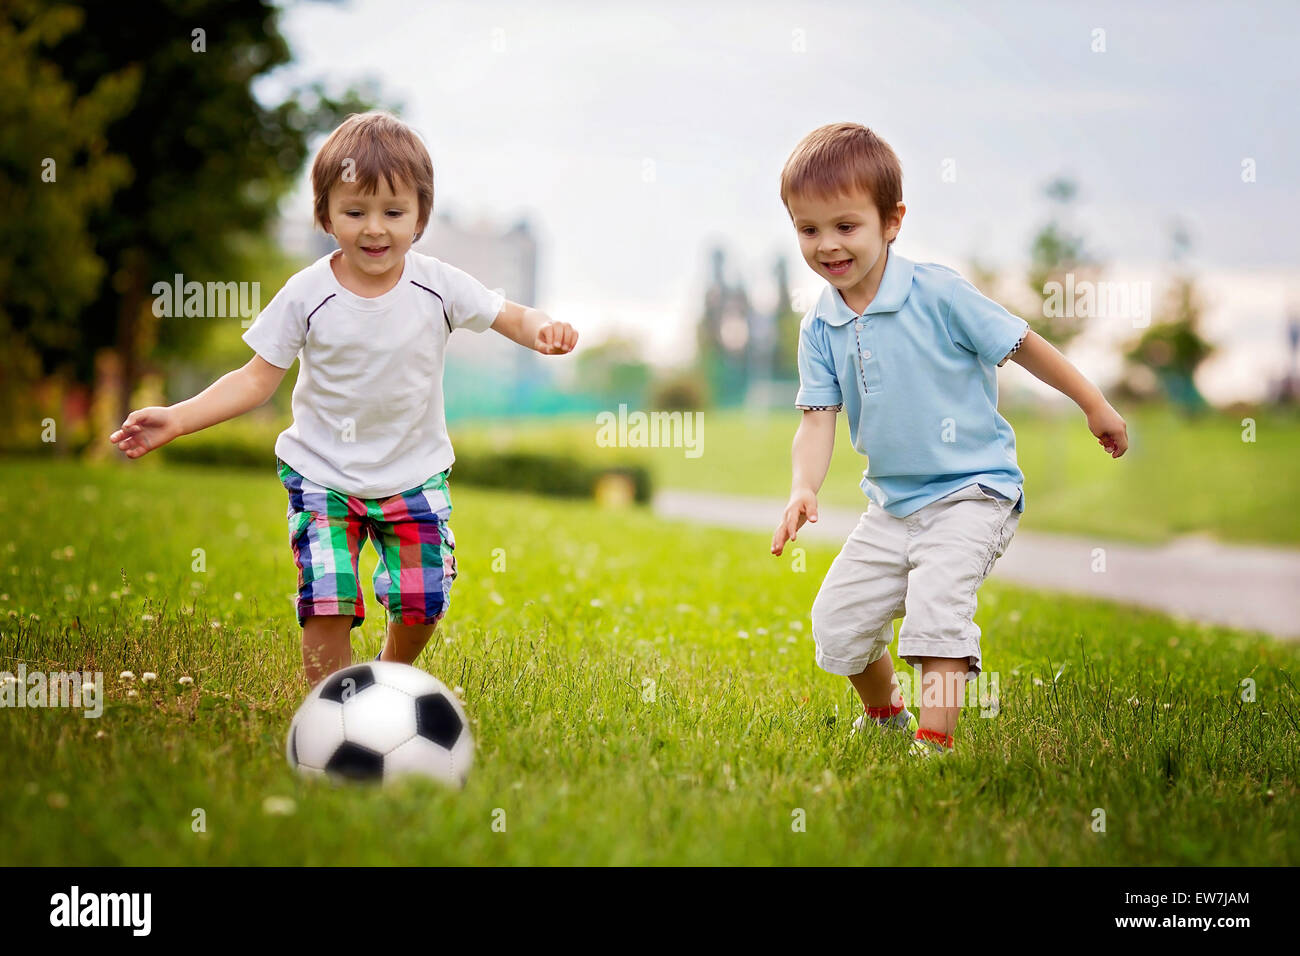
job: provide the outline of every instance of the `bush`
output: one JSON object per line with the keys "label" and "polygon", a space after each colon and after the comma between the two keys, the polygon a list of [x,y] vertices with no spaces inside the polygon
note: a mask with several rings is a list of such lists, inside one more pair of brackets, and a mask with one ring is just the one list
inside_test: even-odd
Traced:
{"label": "bush", "polygon": [[601,479],[609,475],[622,476],[630,480],[634,488],[634,501],[643,504],[648,503],[653,492],[649,470],[638,465],[599,466],[570,457],[533,452],[507,451],[503,452],[477,452],[458,456],[453,467],[451,480],[468,484],[559,497],[594,498]]}

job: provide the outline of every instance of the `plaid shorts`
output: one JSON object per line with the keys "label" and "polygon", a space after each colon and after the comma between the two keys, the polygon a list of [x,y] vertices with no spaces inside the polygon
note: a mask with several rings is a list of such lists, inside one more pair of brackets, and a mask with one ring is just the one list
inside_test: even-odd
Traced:
{"label": "plaid shorts", "polygon": [[297,615],[300,625],[312,615],[353,615],[352,628],[360,625],[366,616],[357,563],[365,537],[372,541],[379,558],[372,580],[377,601],[388,610],[389,619],[407,625],[436,624],[447,612],[451,586],[457,575],[454,538],[449,523],[451,505],[447,483],[450,468],[429,478],[422,486],[381,499],[364,499],[331,490],[304,477],[277,457],[278,474],[289,495],[288,517],[290,541],[298,571]]}

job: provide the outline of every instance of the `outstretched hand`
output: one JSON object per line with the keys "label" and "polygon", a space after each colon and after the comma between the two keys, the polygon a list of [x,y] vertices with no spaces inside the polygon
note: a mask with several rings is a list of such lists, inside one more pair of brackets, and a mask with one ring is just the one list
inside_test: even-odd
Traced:
{"label": "outstretched hand", "polygon": [[138,458],[178,437],[182,433],[175,410],[168,407],[147,407],[132,412],[120,428],[110,436],[110,440],[130,459]]}

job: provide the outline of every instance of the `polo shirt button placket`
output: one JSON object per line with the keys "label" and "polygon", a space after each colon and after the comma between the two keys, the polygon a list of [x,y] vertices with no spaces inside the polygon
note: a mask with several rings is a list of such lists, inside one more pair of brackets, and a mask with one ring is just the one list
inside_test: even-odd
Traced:
{"label": "polo shirt button placket", "polygon": [[870,390],[867,384],[865,372],[864,361],[870,358],[870,350],[864,352],[861,345],[860,333],[864,327],[864,323],[862,319],[857,319],[854,324],[855,330],[855,341],[859,356],[859,362],[860,376],[862,380],[863,389],[865,394],[870,394]]}

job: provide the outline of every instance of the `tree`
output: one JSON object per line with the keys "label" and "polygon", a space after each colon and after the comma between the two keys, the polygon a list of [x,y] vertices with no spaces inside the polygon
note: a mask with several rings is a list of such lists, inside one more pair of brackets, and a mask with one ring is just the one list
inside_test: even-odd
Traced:
{"label": "tree", "polygon": [[[1200,335],[1199,329],[1204,310],[1204,302],[1186,259],[1191,246],[1189,235],[1181,225],[1175,225],[1171,231],[1172,258],[1177,274],[1152,325],[1126,347],[1124,358],[1131,368],[1146,369],[1153,375],[1164,393],[1177,407],[1190,414],[1199,414],[1209,407],[1194,383],[1194,372],[1215,350],[1215,346]],[[1127,390],[1139,393],[1130,370]]]}
{"label": "tree", "polygon": [[1046,196],[1057,208],[1047,223],[1042,226],[1031,242],[1031,262],[1027,280],[1034,306],[1032,313],[1025,318],[1031,328],[1062,350],[1083,330],[1085,317],[1067,314],[1070,310],[1064,310],[1054,307],[1060,296],[1054,298],[1048,290],[1054,282],[1061,288],[1067,285],[1067,275],[1074,274],[1074,283],[1095,271],[1096,263],[1086,250],[1083,237],[1069,228],[1064,221],[1068,216],[1069,207],[1077,195],[1077,184],[1072,180],[1063,177],[1050,181],[1044,190]]}
{"label": "tree", "polygon": [[83,24],[84,12],[73,7],[46,7],[39,3],[17,0],[0,19],[0,210],[0,334],[7,343],[0,360],[3,404],[18,423],[29,400],[29,389],[54,356],[71,354],[78,346],[81,311],[95,298],[107,271],[87,222],[93,210],[105,208],[112,195],[131,175],[127,159],[110,149],[104,133],[109,123],[126,113],[138,92],[142,72],[130,64],[103,73],[80,94],[56,63],[47,58],[48,48]]}
{"label": "tree", "polygon": [[155,344],[164,352],[186,350],[199,336],[193,319],[158,321],[150,305],[153,285],[179,274],[202,282],[239,280],[246,264],[240,242],[265,230],[305,160],[310,137],[337,124],[347,113],[367,110],[373,89],[330,97],[320,83],[296,89],[282,102],[265,106],[251,93],[255,80],[290,60],[288,45],[277,29],[278,11],[266,0],[144,0],[131,6],[129,16],[116,4],[90,3],[80,29],[61,35],[48,54],[80,94],[94,89],[106,77],[128,69],[138,78],[138,93],[130,110],[109,122],[104,135],[106,153],[125,157],[132,175],[105,209],[90,212],[89,229],[108,274],[57,348],[42,350],[43,363],[71,361],[79,381],[91,379],[96,351],[110,347],[119,355],[121,389],[116,402],[124,419],[144,356]]}

